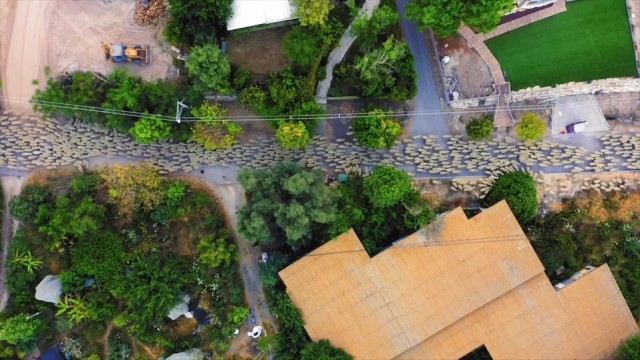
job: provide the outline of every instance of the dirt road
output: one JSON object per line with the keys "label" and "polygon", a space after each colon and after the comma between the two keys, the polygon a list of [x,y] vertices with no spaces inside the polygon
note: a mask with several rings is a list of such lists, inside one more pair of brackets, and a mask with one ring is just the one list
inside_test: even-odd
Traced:
{"label": "dirt road", "polygon": [[9,209],[9,201],[20,193],[23,185],[24,177],[8,176],[1,176],[0,179],[4,196],[2,223],[2,251],[0,259],[0,311],[4,310],[7,304],[9,295],[6,286],[6,267],[5,265],[8,258],[8,248],[12,235],[12,229],[14,233],[18,226],[11,219]]}
{"label": "dirt road", "polygon": [[[44,86],[46,82],[45,67],[49,67],[53,76],[80,70],[92,71],[105,74],[110,72],[117,66],[125,66],[133,73],[149,80],[166,77],[171,70],[172,64],[171,56],[159,45],[156,39],[161,29],[142,28],[134,23],[133,16],[135,0],[95,0],[87,1],[65,0],[39,0],[35,1],[3,0],[0,12],[0,63],[4,109],[16,114],[32,112],[28,101],[34,93],[36,88]],[[132,44],[147,44],[151,46],[152,62],[148,65],[137,65],[133,64],[117,65],[105,59],[101,42]]]}

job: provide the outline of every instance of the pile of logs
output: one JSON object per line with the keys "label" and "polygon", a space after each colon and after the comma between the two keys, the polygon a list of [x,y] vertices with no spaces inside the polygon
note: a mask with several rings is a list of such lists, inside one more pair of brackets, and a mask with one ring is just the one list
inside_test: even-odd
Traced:
{"label": "pile of logs", "polygon": [[164,0],[137,0],[135,8],[135,15],[134,19],[136,24],[142,26],[149,26],[156,25],[161,18],[166,14],[167,8]]}

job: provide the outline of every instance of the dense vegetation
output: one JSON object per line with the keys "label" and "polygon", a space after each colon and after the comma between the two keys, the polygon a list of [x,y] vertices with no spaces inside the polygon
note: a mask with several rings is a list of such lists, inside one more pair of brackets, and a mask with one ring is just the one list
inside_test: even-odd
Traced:
{"label": "dense vegetation", "polygon": [[588,192],[567,200],[553,207],[549,213],[535,219],[528,228],[527,232],[534,248],[544,265],[547,275],[554,281],[566,279],[576,271],[588,264],[595,266],[608,264],[625,299],[635,318],[640,318],[640,242],[638,234],[640,223],[638,216],[640,212],[640,193],[615,193],[604,195],[594,192]]}
{"label": "dense vegetation", "polygon": [[502,200],[506,201],[514,215],[523,226],[535,218],[538,208],[537,191],[535,181],[532,176],[524,172],[518,171],[505,174],[499,177],[495,182],[486,197],[485,202],[490,206],[495,204]]}
{"label": "dense vegetation", "polygon": [[615,355],[615,360],[640,360],[640,335],[636,335],[625,342],[621,348],[619,349]]}
{"label": "dense vegetation", "polygon": [[455,34],[462,22],[474,29],[480,32],[487,33],[496,28],[502,17],[512,11],[514,7],[514,2],[510,0],[482,0],[478,1],[464,0],[417,0],[407,4],[406,13],[407,18],[416,23],[421,30],[431,28],[437,37],[447,37]]}
{"label": "dense vegetation", "polygon": [[[76,338],[82,346],[83,356],[104,354],[103,344],[99,340],[105,333],[107,323],[114,326],[109,339],[109,358],[119,358],[118,354],[135,353],[137,357],[149,357],[138,344],[144,343],[153,345],[154,356],[185,350],[197,345],[223,355],[239,319],[229,319],[228,314],[242,308],[244,303],[243,287],[237,272],[237,249],[226,229],[224,216],[214,199],[205,189],[177,180],[162,178],[149,164],[130,167],[114,166],[98,173],[87,173],[75,176],[53,176],[46,185],[28,185],[21,195],[11,201],[11,214],[24,224],[14,238],[10,248],[11,260],[8,264],[8,287],[10,294],[8,309],[0,313],[0,346],[3,350],[3,357],[21,357],[36,341],[43,347],[51,346],[54,340],[66,337]],[[194,321],[186,325],[187,331],[181,330],[166,316],[185,292],[198,301],[199,306],[212,316],[212,324],[204,328],[199,337],[190,335],[197,325]],[[56,274],[63,284],[62,300],[56,305],[34,300],[35,286],[48,274]]]}
{"label": "dense vegetation", "polygon": [[538,141],[543,139],[546,133],[547,129],[547,125],[544,119],[543,119],[534,113],[525,113],[522,118],[520,122],[516,125],[516,134],[524,140]]}
{"label": "dense vegetation", "polygon": [[192,47],[215,43],[217,37],[223,35],[226,30],[226,23],[232,15],[232,7],[233,0],[169,0],[169,21],[164,32],[165,36],[171,41],[181,46]]}
{"label": "dense vegetation", "polygon": [[352,128],[359,143],[366,147],[376,149],[391,148],[396,140],[402,133],[402,124],[391,116],[389,113],[379,109],[375,109],[354,119]]}
{"label": "dense vegetation", "polygon": [[492,116],[486,116],[479,118],[475,118],[468,122],[465,127],[467,135],[470,140],[483,140],[492,138],[494,127],[494,122]]}

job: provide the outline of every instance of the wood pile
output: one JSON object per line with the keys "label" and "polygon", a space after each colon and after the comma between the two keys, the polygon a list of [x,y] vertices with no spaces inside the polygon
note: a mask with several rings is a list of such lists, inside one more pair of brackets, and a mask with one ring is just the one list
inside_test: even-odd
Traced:
{"label": "wood pile", "polygon": [[137,0],[135,8],[135,14],[134,19],[136,24],[142,26],[149,26],[156,25],[161,18],[164,17],[167,11],[167,7],[164,0]]}

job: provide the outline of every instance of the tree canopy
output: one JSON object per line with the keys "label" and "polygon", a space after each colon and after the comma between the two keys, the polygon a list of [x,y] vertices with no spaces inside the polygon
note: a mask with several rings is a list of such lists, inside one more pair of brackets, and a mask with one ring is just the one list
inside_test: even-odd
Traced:
{"label": "tree canopy", "polygon": [[535,181],[532,176],[524,172],[518,171],[505,174],[499,177],[495,182],[486,197],[485,202],[490,206],[495,204],[502,200],[506,200],[513,213],[521,224],[525,224],[534,219],[537,212],[538,205]]}
{"label": "tree canopy", "polygon": [[352,127],[357,141],[366,147],[375,149],[390,148],[393,146],[394,142],[402,133],[402,124],[398,121],[390,117],[390,113],[379,109],[374,109],[366,114],[355,119]]}
{"label": "tree canopy", "polygon": [[322,25],[327,21],[329,13],[331,9],[331,0],[292,0],[292,2],[296,8],[296,14],[300,19],[300,24],[303,26],[307,26]]}
{"label": "tree canopy", "polygon": [[301,360],[349,360],[353,359],[353,357],[340,348],[336,348],[331,345],[330,341],[323,339],[316,343],[315,342],[311,342],[305,346],[301,353]]}
{"label": "tree canopy", "polygon": [[286,149],[301,149],[305,147],[310,143],[311,137],[305,126],[302,122],[284,122],[276,129],[276,139],[281,146]]}
{"label": "tree canopy", "polygon": [[137,142],[145,144],[150,143],[164,141],[171,138],[171,124],[167,121],[163,120],[157,116],[151,115],[152,116],[147,116],[136,122],[129,132]]}
{"label": "tree canopy", "polygon": [[487,33],[493,30],[499,23],[502,17],[507,14],[514,8],[514,4],[512,0],[480,0],[476,1],[468,0],[416,0],[406,5],[406,17],[410,20],[416,23],[421,30],[431,28],[436,36],[444,38],[452,35],[456,32],[463,22],[467,25],[483,33]]}
{"label": "tree canopy", "polygon": [[35,316],[30,316],[26,314],[19,314],[0,322],[0,340],[15,345],[25,345],[36,340],[38,335],[44,328],[45,324],[41,317]]}
{"label": "tree canopy", "polygon": [[467,135],[470,140],[482,140],[491,138],[493,134],[494,124],[492,117],[488,116],[479,118],[475,118],[468,122],[465,127]]}
{"label": "tree canopy", "polygon": [[291,246],[299,246],[309,244],[315,237],[322,233],[323,229],[335,219],[335,208],[333,196],[329,189],[324,185],[322,172],[306,170],[294,163],[280,163],[267,170],[253,170],[243,169],[238,176],[239,181],[245,189],[248,201],[246,205],[240,210],[238,224],[239,231],[250,243],[271,243],[278,240],[283,240]]}
{"label": "tree canopy", "polygon": [[204,146],[205,149],[212,150],[230,148],[236,142],[236,138],[243,133],[243,128],[233,122],[229,122],[225,117],[225,111],[217,104],[204,103],[199,107],[193,108],[192,114],[200,119],[192,128],[193,136],[193,141]]}
{"label": "tree canopy", "polygon": [[213,42],[215,41],[216,36],[226,30],[226,22],[232,15],[232,6],[233,0],[169,0],[169,21],[165,30],[165,35],[173,42],[185,46],[198,46]]}
{"label": "tree canopy", "polygon": [[617,360],[640,360],[640,335],[636,335],[628,339],[618,350],[615,355]]}
{"label": "tree canopy", "polygon": [[131,216],[137,209],[141,208],[147,211],[152,210],[164,201],[164,197],[163,180],[152,165],[148,163],[138,164],[140,165],[126,166],[115,165],[109,168],[105,168],[99,172],[100,176],[108,190],[109,201],[117,206],[120,212],[126,216]]}
{"label": "tree canopy", "polygon": [[414,189],[412,180],[406,172],[398,170],[390,166],[378,166],[370,176],[364,179],[364,190],[365,194],[371,201],[374,206],[383,208],[394,205],[400,201]]}
{"label": "tree canopy", "polygon": [[231,72],[231,67],[226,55],[215,45],[208,44],[198,47],[194,47],[188,57],[185,63],[186,68],[192,81],[192,87],[194,92],[205,94],[212,92],[224,94],[231,92],[230,76]]}
{"label": "tree canopy", "polygon": [[521,122],[516,125],[516,134],[521,138],[525,140],[537,141],[542,139],[545,135],[547,130],[547,125],[545,121],[540,117],[534,113],[527,113],[522,116]]}

